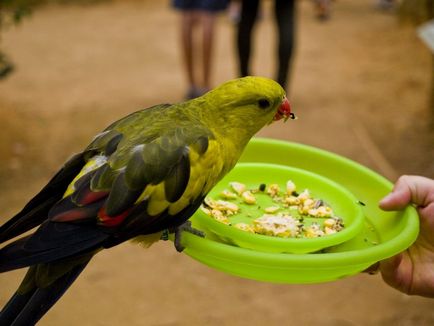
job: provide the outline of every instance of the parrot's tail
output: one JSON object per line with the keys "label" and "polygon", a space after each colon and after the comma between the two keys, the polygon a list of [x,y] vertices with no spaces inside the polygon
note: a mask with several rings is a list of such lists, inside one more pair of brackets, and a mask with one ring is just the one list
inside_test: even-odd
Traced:
{"label": "parrot's tail", "polygon": [[45,314],[60,298],[83,270],[91,259],[91,256],[89,259],[73,267],[73,268],[50,284],[46,287],[42,288],[33,287],[29,290],[21,291],[21,287],[27,282],[34,277],[36,266],[31,267],[27,273],[20,288],[12,297],[0,313],[0,325],[12,325],[16,326],[21,325],[25,326],[30,325],[35,325]]}

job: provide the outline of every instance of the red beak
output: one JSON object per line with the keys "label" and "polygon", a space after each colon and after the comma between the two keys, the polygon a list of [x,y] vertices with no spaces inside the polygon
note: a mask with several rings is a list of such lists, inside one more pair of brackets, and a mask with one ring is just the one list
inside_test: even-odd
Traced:
{"label": "red beak", "polygon": [[288,118],[295,119],[295,115],[292,113],[291,112],[291,108],[288,100],[285,96],[275,115],[273,120],[276,121],[283,119],[284,119],[285,122]]}

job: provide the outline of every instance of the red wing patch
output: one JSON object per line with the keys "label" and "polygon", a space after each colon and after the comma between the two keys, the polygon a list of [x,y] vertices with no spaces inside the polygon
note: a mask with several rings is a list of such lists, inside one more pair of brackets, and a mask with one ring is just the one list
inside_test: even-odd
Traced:
{"label": "red wing patch", "polygon": [[131,210],[132,209],[128,209],[122,213],[115,216],[109,216],[106,214],[106,210],[104,206],[99,210],[98,215],[98,224],[108,227],[112,227],[117,226],[122,223],[129,214]]}

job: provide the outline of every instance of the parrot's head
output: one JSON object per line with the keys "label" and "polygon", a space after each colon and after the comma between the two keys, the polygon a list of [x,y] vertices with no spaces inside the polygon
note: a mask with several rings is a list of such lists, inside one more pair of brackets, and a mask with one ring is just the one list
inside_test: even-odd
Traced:
{"label": "parrot's head", "polygon": [[293,119],[294,117],[284,90],[278,83],[270,79],[261,77],[253,77],[249,76],[229,81],[219,86],[200,98],[208,104],[202,115],[207,119],[210,126],[227,133],[232,133],[235,137],[245,135],[245,137],[251,137],[264,126],[274,121],[284,119],[285,121],[289,118]]}

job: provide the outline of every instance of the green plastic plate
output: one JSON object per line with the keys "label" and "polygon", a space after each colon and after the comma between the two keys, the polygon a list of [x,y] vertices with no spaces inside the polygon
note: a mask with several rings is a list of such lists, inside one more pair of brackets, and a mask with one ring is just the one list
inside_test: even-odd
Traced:
{"label": "green plastic plate", "polygon": [[[296,168],[267,163],[239,163],[210,193],[208,197],[217,200],[221,199],[220,193],[225,189],[230,189],[229,183],[233,181],[240,182],[246,185],[247,189],[258,189],[260,184],[278,184],[282,192],[286,187],[286,182],[290,180],[295,183],[299,192],[308,189],[311,196],[322,200],[332,207],[335,215],[343,220],[345,226],[343,230],[334,234],[313,238],[302,237],[298,238],[285,238],[256,234],[241,230],[231,225],[224,224],[211,217],[201,210],[196,213],[195,217],[202,226],[216,234],[225,242],[232,243],[244,248],[268,252],[307,253],[316,251],[342,243],[356,236],[363,229],[364,216],[360,205],[355,197],[348,190],[331,180],[311,172]],[[267,193],[258,191],[255,195],[256,204],[247,204],[240,198],[229,200],[240,208],[239,213],[228,217],[232,224],[241,223],[252,225],[254,219],[262,216],[266,207],[276,205]],[[303,225],[308,228],[313,222],[321,225],[326,218],[316,218],[303,216]],[[280,212],[286,212],[294,216],[299,214],[288,209],[281,209]]]}
{"label": "green plastic plate", "polygon": [[191,219],[195,227],[202,229],[207,233],[207,237],[202,238],[186,232],[183,233],[182,242],[186,248],[184,252],[191,257],[215,269],[242,277],[262,281],[281,283],[314,283],[330,281],[356,274],[364,270],[376,262],[392,256],[408,248],[416,240],[419,229],[419,222],[416,210],[410,206],[399,212],[384,212],[378,208],[378,201],[391,190],[392,184],[386,179],[369,169],[344,157],[316,148],[295,143],[266,139],[253,139],[246,148],[240,162],[249,162],[270,163],[295,167],[314,172],[332,180],[346,188],[365,204],[362,208],[365,218],[364,226],[361,232],[350,240],[329,249],[324,253],[297,254],[264,252],[238,247],[223,241],[202,225],[195,214]]}

